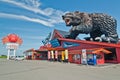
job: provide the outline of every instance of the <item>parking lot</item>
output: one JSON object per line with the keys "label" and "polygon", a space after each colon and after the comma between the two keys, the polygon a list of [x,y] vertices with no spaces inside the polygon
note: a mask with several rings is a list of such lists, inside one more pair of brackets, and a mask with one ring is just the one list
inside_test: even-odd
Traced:
{"label": "parking lot", "polygon": [[0,59],[0,80],[119,80],[120,78],[120,64],[110,64],[99,66],[94,66],[82,65],[66,63],[52,62],[36,60],[30,60],[16,61],[12,60]]}

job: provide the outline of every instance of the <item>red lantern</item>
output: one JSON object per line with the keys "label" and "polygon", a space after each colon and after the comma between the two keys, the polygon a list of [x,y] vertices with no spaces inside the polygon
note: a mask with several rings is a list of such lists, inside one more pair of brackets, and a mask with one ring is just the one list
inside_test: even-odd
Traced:
{"label": "red lantern", "polygon": [[11,42],[16,43],[18,39],[18,36],[14,34],[10,34],[9,36],[8,34],[9,42]]}

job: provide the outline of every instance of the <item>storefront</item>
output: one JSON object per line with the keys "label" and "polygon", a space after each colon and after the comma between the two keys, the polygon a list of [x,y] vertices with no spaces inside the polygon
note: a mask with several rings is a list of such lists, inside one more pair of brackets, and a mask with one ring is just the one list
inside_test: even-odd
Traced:
{"label": "storefront", "polygon": [[27,50],[24,52],[24,54],[27,60],[47,60],[47,55],[48,51],[43,51],[31,49]]}
{"label": "storefront", "polygon": [[[120,44],[118,43],[119,44],[106,43],[100,42],[96,42],[81,40],[66,39],[65,36],[65,35],[69,33],[62,31],[58,30],[54,30],[53,35],[52,33],[52,38],[49,45],[51,45],[51,46],[47,48],[48,52],[48,60],[59,61],[74,63],[79,64],[91,64],[89,65],[104,64],[106,62],[113,62],[120,63]],[[115,51],[111,50],[114,48]],[[114,56],[112,55],[115,55],[115,58]],[[111,59],[113,60],[108,60]],[[106,57],[107,55],[107,59]],[[112,58],[114,57],[114,59]]]}

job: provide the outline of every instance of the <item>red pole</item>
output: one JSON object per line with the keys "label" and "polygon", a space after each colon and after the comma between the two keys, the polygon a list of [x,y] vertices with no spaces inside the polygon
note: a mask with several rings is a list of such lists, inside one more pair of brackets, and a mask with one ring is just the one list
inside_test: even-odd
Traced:
{"label": "red pole", "polygon": [[116,53],[117,59],[117,63],[120,63],[120,48],[116,48]]}

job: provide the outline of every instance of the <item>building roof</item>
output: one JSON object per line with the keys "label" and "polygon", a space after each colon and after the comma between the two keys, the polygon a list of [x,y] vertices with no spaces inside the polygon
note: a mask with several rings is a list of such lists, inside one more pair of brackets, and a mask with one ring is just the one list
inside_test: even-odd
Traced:
{"label": "building roof", "polygon": [[[57,38],[66,38],[66,35],[69,35],[71,33],[61,30],[57,30],[56,28],[53,32],[52,39],[54,39],[57,35]],[[80,40],[78,36],[76,39]]]}
{"label": "building roof", "polygon": [[61,34],[64,39],[66,35],[69,35],[69,32],[64,31],[60,30],[55,30],[60,33],[60,36]]}
{"label": "building roof", "polygon": [[70,48],[72,49],[76,49],[76,47],[80,49],[87,49],[90,48],[88,49],[92,48],[90,49],[95,48],[120,48],[120,43],[117,44],[113,43],[99,42],[91,41],[79,40],[67,39],[63,38],[59,38],[60,41],[65,42],[71,42],[80,44],[80,46],[72,47]]}

